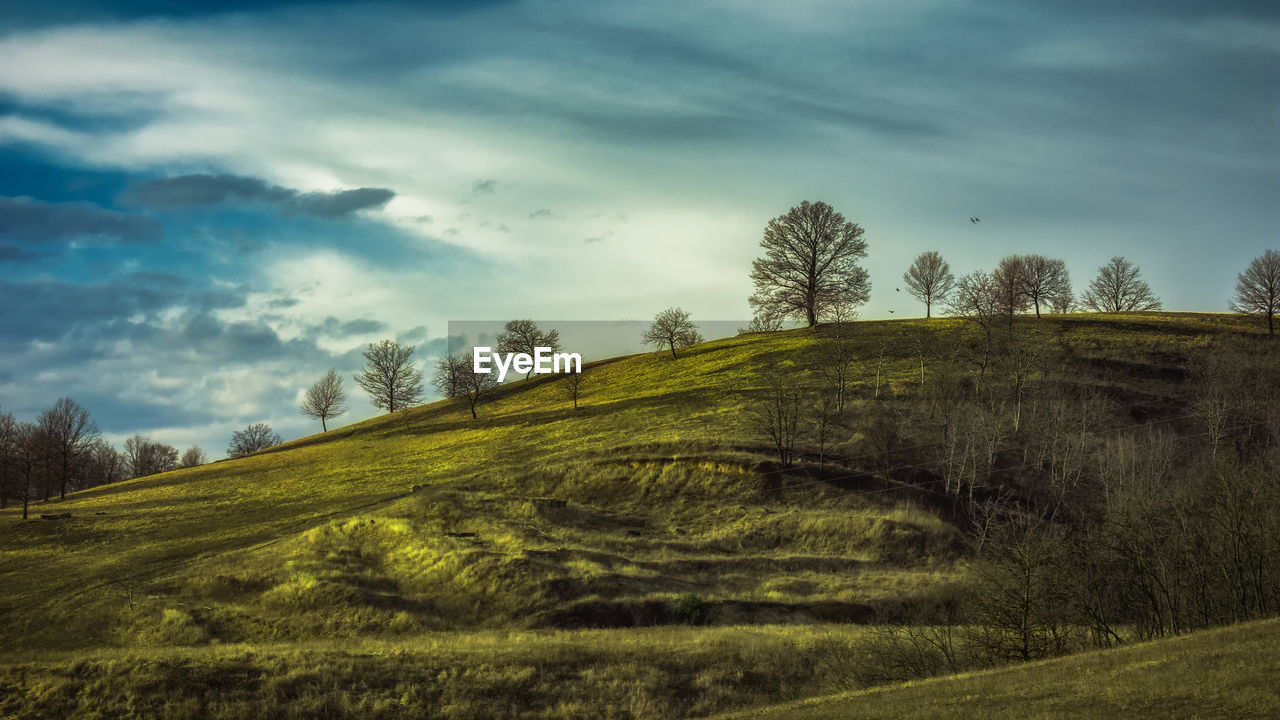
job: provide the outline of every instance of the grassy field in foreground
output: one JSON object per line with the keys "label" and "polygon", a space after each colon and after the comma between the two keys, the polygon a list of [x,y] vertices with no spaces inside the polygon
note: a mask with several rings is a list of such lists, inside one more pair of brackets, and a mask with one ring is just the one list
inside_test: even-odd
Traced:
{"label": "grassy field in foreground", "polygon": [[[778,469],[766,441],[743,426],[743,409],[763,367],[785,366],[807,373],[821,328],[722,339],[691,348],[677,360],[658,352],[595,363],[586,399],[577,411],[545,377],[511,383],[480,407],[477,421],[457,402],[440,402],[307,437],[253,456],[91,489],[32,509],[73,515],[69,520],[22,522],[17,509],[0,510],[0,716],[217,717],[678,718],[830,693],[847,686],[849,648],[872,621],[952,593],[969,573],[968,543],[935,492],[867,469],[864,439],[851,429],[830,448],[847,460],[835,470]],[[1118,405],[1175,413],[1188,354],[1227,333],[1258,333],[1250,321],[1233,316],[1152,313],[1129,316],[1059,316],[1018,321],[1032,342],[1065,351],[1072,381],[1105,389]],[[886,396],[918,386],[920,363],[911,350],[913,333],[927,332],[943,345],[965,331],[962,320],[857,323],[853,418],[867,407],[877,369]],[[706,626],[681,627],[680,601],[691,596],[704,608]]]}
{"label": "grassy field in foreground", "polygon": [[1280,717],[1280,618],[1221,628],[1143,644],[979,672],[913,682],[723,715],[717,720],[845,720],[851,718],[929,719],[943,717],[1001,719],[1043,718],[1047,720],[1091,720],[1095,718],[1219,718],[1236,720]]}

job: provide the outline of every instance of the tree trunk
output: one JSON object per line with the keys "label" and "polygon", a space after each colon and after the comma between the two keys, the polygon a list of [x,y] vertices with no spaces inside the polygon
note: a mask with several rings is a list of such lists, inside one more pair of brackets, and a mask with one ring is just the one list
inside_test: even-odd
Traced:
{"label": "tree trunk", "polygon": [[673,359],[676,359],[677,357],[674,346],[674,342],[670,342],[669,345]]}
{"label": "tree trunk", "polygon": [[321,417],[322,423],[322,432],[327,432],[327,427],[326,422],[324,417],[323,416]]}

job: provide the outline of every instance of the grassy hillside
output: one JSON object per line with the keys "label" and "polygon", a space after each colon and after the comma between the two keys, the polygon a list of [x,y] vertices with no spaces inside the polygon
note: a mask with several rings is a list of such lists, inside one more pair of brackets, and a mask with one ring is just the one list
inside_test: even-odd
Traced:
{"label": "grassy hillside", "polygon": [[[821,472],[808,461],[785,471],[773,462],[769,445],[742,425],[743,409],[763,367],[808,368],[821,329],[726,338],[692,348],[675,361],[658,352],[595,363],[582,407],[575,411],[556,383],[542,377],[505,385],[474,419],[459,403],[440,402],[298,440],[262,454],[88,490],[32,510],[72,514],[72,519],[19,521],[18,510],[0,511],[0,698],[0,713],[40,717],[111,702],[145,704],[119,714],[252,716],[255,709],[275,706],[278,717],[327,711],[334,716],[401,717],[429,707],[441,717],[599,717],[603,706],[619,717],[679,717],[828,692],[841,685],[838,658],[869,621],[944,597],[965,581],[969,561],[964,534],[951,522],[951,502],[910,478],[868,472],[866,441],[856,432],[836,439],[841,464]],[[1248,321],[1232,316],[1161,313],[1130,316],[1069,316],[1019,321],[1029,338],[1064,351],[1075,381],[1104,387],[1131,416],[1177,416],[1187,355],[1225,331],[1257,332]],[[920,368],[910,339],[923,331],[943,341],[964,329],[960,320],[857,323],[854,415],[868,403],[878,368],[884,394],[918,385]]]}
{"label": "grassy hillside", "polygon": [[1280,698],[1275,679],[1280,676],[1280,620],[1272,619],[1233,626],[1117,649],[1083,654],[987,671],[920,681],[719,716],[723,720],[819,720],[892,718],[902,720],[949,717],[1077,719],[1108,718],[1274,718],[1280,716]]}

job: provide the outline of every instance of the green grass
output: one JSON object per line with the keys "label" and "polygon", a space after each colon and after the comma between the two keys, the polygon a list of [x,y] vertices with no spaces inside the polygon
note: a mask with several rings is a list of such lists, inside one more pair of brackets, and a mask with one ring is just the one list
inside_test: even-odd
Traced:
{"label": "green grass", "polygon": [[[179,716],[193,707],[216,708],[219,717],[242,717],[255,707],[277,707],[278,715],[411,716],[407,708],[434,707],[438,717],[522,716],[491,703],[532,703],[528,717],[640,717],[678,717],[821,693],[842,686],[825,654],[860,630],[823,623],[859,621],[951,593],[967,576],[965,540],[926,495],[869,477],[851,491],[821,481],[805,469],[777,472],[767,445],[742,427],[743,394],[761,368],[789,363],[803,371],[820,329],[727,338],[691,348],[678,361],[656,352],[591,365],[591,384],[579,411],[544,377],[508,384],[472,419],[463,404],[440,402],[311,436],[253,456],[97,488],[33,507],[33,512],[72,512],[72,520],[22,522],[16,509],[0,511],[0,676],[0,714],[48,716],[69,708],[148,706],[104,715]],[[1071,315],[1018,321],[1038,342],[1068,345],[1078,381],[1155,399],[1178,392],[1178,375],[1187,355],[1227,332],[1259,332],[1252,322],[1235,316],[1149,313],[1128,316]],[[857,323],[859,396],[867,397],[882,346],[884,392],[917,385],[919,364],[910,354],[908,333],[925,326],[944,337],[964,330],[959,320]],[[677,602],[692,594],[707,604],[709,626],[678,629]],[[381,684],[358,692],[345,685],[368,672]],[[152,697],[169,680],[188,688],[181,694]],[[856,435],[840,443],[846,454],[865,452]],[[537,498],[563,499],[566,507],[551,507]]]}
{"label": "green grass", "polygon": [[985,671],[919,681],[722,715],[721,720],[829,720],[889,718],[904,720],[944,717],[1077,719],[1108,718],[1219,718],[1237,720],[1280,717],[1280,620],[1272,619],[1215,629],[1159,641]]}

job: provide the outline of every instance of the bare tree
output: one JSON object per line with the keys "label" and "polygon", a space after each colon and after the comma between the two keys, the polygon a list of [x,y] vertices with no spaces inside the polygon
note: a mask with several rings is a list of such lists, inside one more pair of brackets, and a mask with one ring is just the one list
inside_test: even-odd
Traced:
{"label": "bare tree", "polygon": [[754,260],[751,276],[756,291],[748,301],[757,312],[801,318],[811,327],[835,304],[861,305],[869,299],[870,283],[867,271],[856,263],[867,255],[867,243],[863,238],[864,230],[856,224],[848,221],[827,203],[805,201],[767,224],[761,244],[766,254]]}
{"label": "bare tree", "polygon": [[976,271],[961,277],[949,299],[949,310],[952,314],[964,316],[979,326],[982,331],[983,341],[981,356],[978,361],[978,386],[980,386],[990,361],[991,354],[995,343],[995,323],[1002,313],[1003,305],[999,290],[992,283],[991,276],[982,271]]}
{"label": "bare tree", "polygon": [[1052,259],[1036,253],[1022,257],[1022,292],[1033,304],[1037,319],[1041,316],[1041,303],[1051,307],[1057,298],[1071,296],[1070,278],[1065,262],[1060,259]]}
{"label": "bare tree", "polygon": [[52,446],[58,463],[60,486],[60,499],[65,499],[68,481],[76,458],[99,433],[97,426],[91,421],[88,411],[70,398],[65,397],[58,400],[52,408],[41,413],[38,420]]}
{"label": "bare tree", "polygon": [[831,331],[819,341],[815,349],[815,363],[817,371],[826,386],[832,393],[835,413],[840,414],[844,412],[853,378],[854,362],[857,357],[850,330],[844,326],[839,324],[823,329]]}
{"label": "bare tree", "polygon": [[98,437],[87,451],[90,476],[88,486],[95,486],[113,483],[125,479],[126,471],[123,455],[104,439]]}
{"label": "bare tree", "polygon": [[930,318],[932,304],[944,300],[954,286],[955,280],[948,263],[935,251],[927,251],[918,256],[903,277],[904,281],[912,295],[926,304],[926,318]]}
{"label": "bare tree", "polygon": [[775,332],[782,329],[783,323],[783,318],[775,314],[765,313],[757,313],[745,327],[738,329],[738,334],[742,334],[768,332]]}
{"label": "bare tree", "polygon": [[1007,315],[1009,326],[1012,327],[1015,313],[1026,311],[1030,304],[1025,289],[1026,265],[1023,256],[1012,255],[1002,259],[990,277],[991,286],[996,295],[1001,313]]}
{"label": "bare tree", "polygon": [[12,465],[18,437],[19,424],[11,413],[0,414],[0,509],[6,508],[10,490],[11,473],[10,469]]}
{"label": "bare tree", "polygon": [[779,462],[784,466],[790,466],[793,462],[797,441],[801,434],[802,416],[805,394],[793,375],[794,368],[771,365],[760,371],[764,388],[750,396],[743,417],[750,430],[770,440],[777,451]]}
{"label": "bare tree", "polygon": [[1068,286],[1063,292],[1049,296],[1048,300],[1050,311],[1055,314],[1065,314],[1071,312],[1076,306],[1076,299],[1072,291]]}
{"label": "bare tree", "polygon": [[446,398],[465,398],[468,402],[472,418],[477,419],[476,407],[488,392],[498,385],[496,373],[491,372],[477,373],[474,369],[474,350],[469,353],[455,353],[447,354],[438,362],[435,375],[432,381],[434,387]]}
{"label": "bare tree", "polygon": [[28,510],[34,489],[33,484],[38,468],[45,460],[49,444],[46,431],[37,424],[21,422],[16,425],[14,439],[13,464],[19,481],[20,497],[23,503],[22,520],[29,519]]}
{"label": "bare tree", "polygon": [[342,378],[335,369],[331,368],[306,391],[301,409],[302,414],[321,420],[322,424],[322,432],[327,432],[327,420],[341,415],[347,411],[346,403],[347,397],[343,388]]}
{"label": "bare tree", "polygon": [[1081,300],[1084,306],[1096,312],[1126,312],[1159,310],[1162,305],[1146,282],[1142,280],[1140,268],[1120,256],[1116,256],[1099,269],[1099,274],[1092,282]]}
{"label": "bare tree", "polygon": [[1268,248],[1261,256],[1254,259],[1244,273],[1239,274],[1233,299],[1229,308],[1235,312],[1262,316],[1266,317],[1269,335],[1274,335],[1274,316],[1280,308],[1280,252]]}
{"label": "bare tree", "polygon": [[[496,336],[496,351],[502,353],[521,353],[533,356],[538,347],[550,348],[552,353],[559,352],[562,348],[559,337],[558,330],[542,331],[531,319],[507,321],[502,332]],[[527,379],[533,371],[532,367],[526,373]]]}
{"label": "bare tree", "polygon": [[281,444],[282,440],[280,435],[272,431],[271,427],[265,423],[256,423],[250,425],[243,430],[235,431],[232,436],[227,452],[228,456],[232,458],[239,458]]}
{"label": "bare tree", "polygon": [[671,307],[657,314],[654,321],[641,337],[644,343],[660,348],[665,347],[669,348],[673,358],[677,358],[676,349],[690,346],[703,342],[703,338],[697,331],[697,326],[691,321],[689,313],[679,308]]}
{"label": "bare tree", "polygon": [[207,462],[207,456],[199,446],[193,445],[182,454],[179,464],[179,468],[190,468],[202,465]]}
{"label": "bare tree", "polygon": [[571,372],[566,374],[560,385],[563,396],[572,401],[575,411],[579,406],[579,402],[590,384],[587,374],[584,372]]}
{"label": "bare tree", "polygon": [[141,477],[173,470],[177,466],[178,452],[173,446],[153,441],[141,435],[136,435],[125,440],[124,462],[130,477]]}
{"label": "bare tree", "polygon": [[420,403],[423,395],[422,373],[410,363],[415,347],[398,344],[390,339],[375,343],[370,343],[363,354],[367,362],[365,368],[353,378],[368,393],[375,408],[385,409],[392,413]]}

